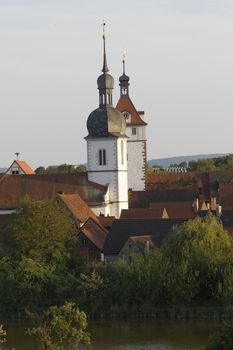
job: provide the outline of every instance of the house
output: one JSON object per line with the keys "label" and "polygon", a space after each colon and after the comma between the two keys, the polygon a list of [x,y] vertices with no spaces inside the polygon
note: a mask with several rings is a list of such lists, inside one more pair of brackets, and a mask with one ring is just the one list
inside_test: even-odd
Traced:
{"label": "house", "polygon": [[126,242],[120,251],[118,255],[118,258],[128,261],[129,263],[131,262],[134,255],[138,254],[142,254],[144,255],[148,253],[152,250],[155,249],[157,244],[156,239],[157,239],[156,235],[144,235],[140,236],[131,236]]}
{"label": "house", "polygon": [[156,236],[156,246],[160,247],[163,241],[168,235],[174,225],[178,225],[184,223],[187,219],[116,219],[107,235],[103,251],[106,261],[111,262],[115,261],[124,246],[130,237],[139,236]]}
{"label": "house", "polygon": [[6,170],[5,174],[8,175],[31,175],[35,174],[35,173],[31,167],[24,161],[18,160],[14,160],[10,167]]}
{"label": "house", "polygon": [[80,228],[78,231],[78,234],[81,245],[81,252],[82,256],[86,258],[89,261],[104,261],[104,253],[103,255],[104,246],[106,239],[108,231],[95,219],[90,217]]}

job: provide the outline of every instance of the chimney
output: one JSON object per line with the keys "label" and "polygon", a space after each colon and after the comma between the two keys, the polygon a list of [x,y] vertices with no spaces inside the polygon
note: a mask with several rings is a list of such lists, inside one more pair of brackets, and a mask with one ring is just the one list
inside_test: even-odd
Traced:
{"label": "chimney", "polygon": [[216,210],[217,204],[217,202],[216,197],[211,197],[211,210]]}
{"label": "chimney", "polygon": [[218,205],[216,207],[216,215],[219,220],[222,214],[222,206]]}
{"label": "chimney", "polygon": [[195,199],[192,206],[194,210],[194,211],[196,214],[199,210],[199,199],[197,199],[199,198]]}
{"label": "chimney", "polygon": [[146,243],[145,248],[145,252],[147,255],[150,251],[150,244],[148,240],[144,243]]}

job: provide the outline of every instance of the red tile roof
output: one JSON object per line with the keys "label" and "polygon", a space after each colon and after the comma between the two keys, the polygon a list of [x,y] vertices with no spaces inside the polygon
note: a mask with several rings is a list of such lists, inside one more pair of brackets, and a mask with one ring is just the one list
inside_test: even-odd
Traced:
{"label": "red tile roof", "polygon": [[115,217],[113,216],[98,216],[97,218],[99,223],[104,227],[106,228],[110,228],[112,225],[115,219]]}
{"label": "red tile roof", "polygon": [[15,161],[17,164],[26,175],[32,174],[36,174],[35,173],[31,167],[24,161],[15,160],[17,161]]}
{"label": "red tile roof", "polygon": [[148,124],[144,122],[140,116],[134,105],[129,96],[121,96],[117,104],[116,108],[121,112],[127,111],[128,112],[131,114],[131,123],[128,124],[132,125],[146,125]]}
{"label": "red tile roof", "polygon": [[165,207],[161,208],[152,209],[144,208],[137,208],[125,209],[121,211],[121,215],[120,218],[123,219],[166,219],[169,217]]}
{"label": "red tile roof", "polygon": [[99,203],[103,204],[106,191],[106,187],[96,186],[88,181],[85,175],[80,176],[77,174],[58,174],[54,175],[22,175],[18,176],[12,175],[6,175],[0,179],[0,209],[10,209],[15,208],[19,200],[26,195],[39,199],[46,198],[55,199],[58,192],[68,194],[79,194],[82,199],[89,205],[95,205]]}
{"label": "red tile roof", "polygon": [[80,232],[90,241],[101,251],[103,251],[104,245],[107,235],[107,230],[100,224],[95,220],[93,218],[89,218],[82,226],[79,231]]}
{"label": "red tile roof", "polygon": [[97,217],[96,216],[86,203],[80,196],[77,192],[76,194],[59,194],[57,195],[59,199],[63,202],[72,215],[78,222],[83,223],[90,217],[95,219]]}
{"label": "red tile roof", "polygon": [[225,210],[233,210],[233,183],[228,183],[230,184],[221,184],[219,190],[220,197],[221,199],[221,203],[224,211]]}
{"label": "red tile roof", "polygon": [[187,201],[189,202],[151,202],[150,204],[150,208],[158,209],[161,208],[165,208],[167,212],[169,218],[173,219],[184,218],[194,218],[195,216],[194,210],[193,207],[193,202],[191,201]]}

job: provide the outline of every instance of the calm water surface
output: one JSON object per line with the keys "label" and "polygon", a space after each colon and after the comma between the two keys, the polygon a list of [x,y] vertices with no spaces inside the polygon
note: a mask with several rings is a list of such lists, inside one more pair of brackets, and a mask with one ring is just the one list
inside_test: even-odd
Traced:
{"label": "calm water surface", "polygon": [[[116,322],[110,321],[108,322],[94,323],[89,326],[92,338],[92,345],[89,350],[100,350],[104,349],[109,350],[202,350],[207,343],[209,334],[217,331],[221,327],[217,324],[201,323],[175,323],[147,321],[128,321]],[[39,347],[35,340],[25,335],[25,330],[27,326],[20,323],[12,322],[3,322],[7,328],[9,340],[7,350],[9,350],[14,346],[18,350],[39,350]],[[82,346],[80,349],[85,350]]]}

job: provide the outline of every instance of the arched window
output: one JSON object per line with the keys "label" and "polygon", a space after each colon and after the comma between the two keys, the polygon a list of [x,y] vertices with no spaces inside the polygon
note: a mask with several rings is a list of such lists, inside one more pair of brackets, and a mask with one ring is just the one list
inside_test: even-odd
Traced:
{"label": "arched window", "polygon": [[100,149],[99,152],[99,165],[102,166],[106,165],[106,150],[104,149]]}

